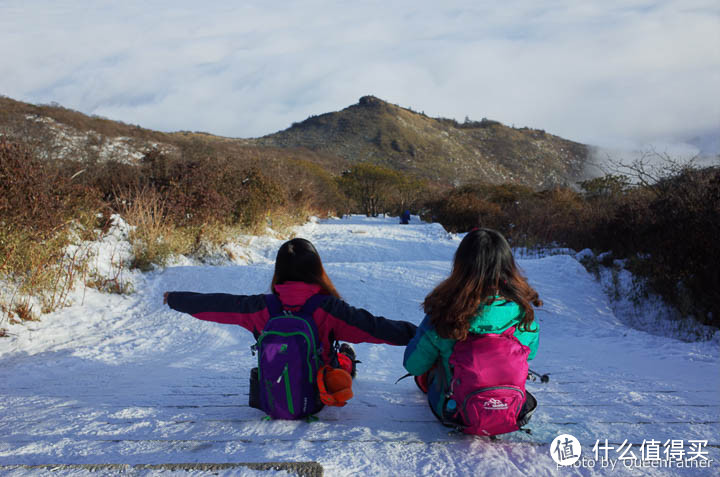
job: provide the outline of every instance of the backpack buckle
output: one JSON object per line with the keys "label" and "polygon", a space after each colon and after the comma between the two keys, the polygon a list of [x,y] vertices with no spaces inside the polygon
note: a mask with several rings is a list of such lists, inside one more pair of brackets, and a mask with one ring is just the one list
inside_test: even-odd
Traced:
{"label": "backpack buckle", "polygon": [[451,436],[456,436],[460,434],[462,434],[463,430],[462,426],[455,426],[454,428],[449,431],[448,430],[448,435]]}

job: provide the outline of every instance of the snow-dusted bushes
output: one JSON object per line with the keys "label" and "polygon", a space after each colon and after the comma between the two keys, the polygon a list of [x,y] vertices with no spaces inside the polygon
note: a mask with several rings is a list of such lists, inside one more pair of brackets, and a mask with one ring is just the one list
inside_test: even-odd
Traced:
{"label": "snow-dusted bushes", "polygon": [[621,195],[611,202],[606,200],[605,205],[611,209],[587,225],[587,238],[583,241],[583,245],[602,251],[612,251],[616,258],[627,259],[626,267],[636,275],[643,277],[650,290],[660,295],[685,315],[693,315],[702,323],[719,326],[720,319],[720,248],[717,239],[720,235],[720,168],[693,169],[686,167],[666,170],[667,175],[652,183],[637,187]]}
{"label": "snow-dusted bushes", "polygon": [[74,241],[92,238],[101,202],[95,190],[77,183],[69,171],[38,159],[30,147],[0,140],[0,279],[3,283],[3,292],[0,298],[0,310],[4,316],[10,315],[25,320],[33,319],[38,314],[55,308],[63,304],[76,279],[85,272],[86,258],[82,253],[67,254],[66,247]]}
{"label": "snow-dusted bushes", "polygon": [[[264,233],[270,223],[276,230],[306,221],[317,203],[327,206],[320,199],[329,197],[319,185],[328,182],[324,176],[313,182],[313,169],[299,162],[292,167],[294,183],[285,182],[281,174],[272,175],[250,166],[248,161],[241,158],[170,158],[155,150],[149,151],[139,165],[112,162],[81,162],[43,159],[29,146],[3,140],[0,144],[0,313],[3,318],[30,319],[63,305],[69,292],[80,282],[109,292],[124,293],[131,289],[120,277],[122,270],[129,268],[148,270],[155,265],[163,265],[172,255],[215,256],[223,245],[246,233]],[[114,213],[122,216],[130,225],[125,238],[132,247],[131,254],[121,259],[113,258],[114,275],[95,276],[86,266],[93,253],[78,248],[78,244],[101,240],[109,230],[111,217]],[[267,163],[278,164],[269,157]]]}
{"label": "snow-dusted bushes", "polygon": [[679,308],[668,303],[659,295],[651,291],[646,278],[633,274],[627,267],[629,261],[615,259],[612,253],[608,252],[595,255],[589,248],[577,253],[576,257],[584,267],[598,279],[608,297],[615,316],[627,325],[655,335],[666,336],[687,341],[720,339],[720,332],[714,327],[701,324]]}

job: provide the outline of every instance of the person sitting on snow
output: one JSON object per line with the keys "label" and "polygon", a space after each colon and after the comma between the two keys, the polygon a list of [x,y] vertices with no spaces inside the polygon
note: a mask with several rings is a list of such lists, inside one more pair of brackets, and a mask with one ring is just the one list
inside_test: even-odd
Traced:
{"label": "person sitting on snow", "polygon": [[[310,306],[310,316],[317,331],[320,350],[322,381],[318,383],[323,404],[342,405],[350,397],[351,377],[355,377],[355,352],[346,342],[337,348],[337,341],[356,343],[374,343],[406,346],[415,333],[416,325],[403,321],[397,321],[374,315],[363,309],[355,308],[343,301],[324,269],[318,252],[308,239],[296,238],[284,243],[278,251],[271,285],[272,295],[207,294],[176,291],[164,293],[164,302],[175,310],[190,314],[199,319],[221,323],[239,325],[250,331],[258,338],[262,334],[271,318],[284,313],[296,314]],[[292,384],[286,379],[287,389],[281,389],[282,393],[293,394]],[[294,409],[296,417],[280,417],[287,419],[302,417]],[[341,401],[334,404],[333,395]],[[310,414],[318,412],[311,406]],[[278,385],[282,385],[283,379],[278,378]],[[256,398],[251,392],[251,401]],[[278,308],[274,313],[271,308]]]}
{"label": "person sitting on snow", "polygon": [[489,436],[519,430],[528,420],[537,404],[534,397],[525,391],[528,368],[527,361],[534,358],[538,344],[538,325],[534,318],[534,308],[542,305],[539,295],[529,284],[516,265],[509,244],[499,232],[489,229],[472,229],[461,242],[456,252],[451,275],[426,296],[423,305],[426,315],[404,353],[404,366],[410,374],[415,376],[419,388],[428,394],[428,402],[435,416],[444,424],[461,428],[464,432]]}

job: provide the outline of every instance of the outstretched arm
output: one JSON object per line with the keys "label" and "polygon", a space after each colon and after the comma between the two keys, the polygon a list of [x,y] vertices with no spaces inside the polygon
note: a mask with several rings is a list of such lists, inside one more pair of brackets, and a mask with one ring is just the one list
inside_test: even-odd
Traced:
{"label": "outstretched arm", "polygon": [[163,296],[163,301],[169,305],[174,310],[190,314],[196,318],[220,323],[240,325],[252,332],[256,333],[263,329],[269,317],[264,295],[237,295],[217,293],[213,294],[206,294],[190,292],[166,292]]}
{"label": "outstretched arm", "polygon": [[391,320],[381,316],[376,316],[361,308],[355,308],[340,299],[332,297],[321,306],[321,310],[330,327],[333,331],[335,339],[355,343],[379,343],[402,346],[408,343],[415,333],[416,325],[405,321]]}

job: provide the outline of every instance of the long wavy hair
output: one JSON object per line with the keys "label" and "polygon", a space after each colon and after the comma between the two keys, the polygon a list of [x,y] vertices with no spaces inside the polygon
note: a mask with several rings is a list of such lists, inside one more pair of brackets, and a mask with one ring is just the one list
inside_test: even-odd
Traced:
{"label": "long wavy hair", "polygon": [[310,241],[300,238],[295,238],[284,243],[278,251],[275,264],[275,269],[271,284],[272,292],[276,293],[275,286],[290,281],[294,281],[320,285],[324,293],[340,298],[339,294],[324,269],[319,254]]}
{"label": "long wavy hair", "polygon": [[508,300],[517,303],[524,312],[520,322],[520,329],[530,331],[530,325],[534,320],[534,308],[542,305],[539,295],[529,284],[516,265],[509,244],[499,232],[489,229],[475,229],[467,234],[460,244],[455,254],[452,272],[449,277],[439,284],[424,300],[423,308],[440,337],[461,340],[467,339],[471,320],[478,314],[480,305],[487,305],[498,299]]}

